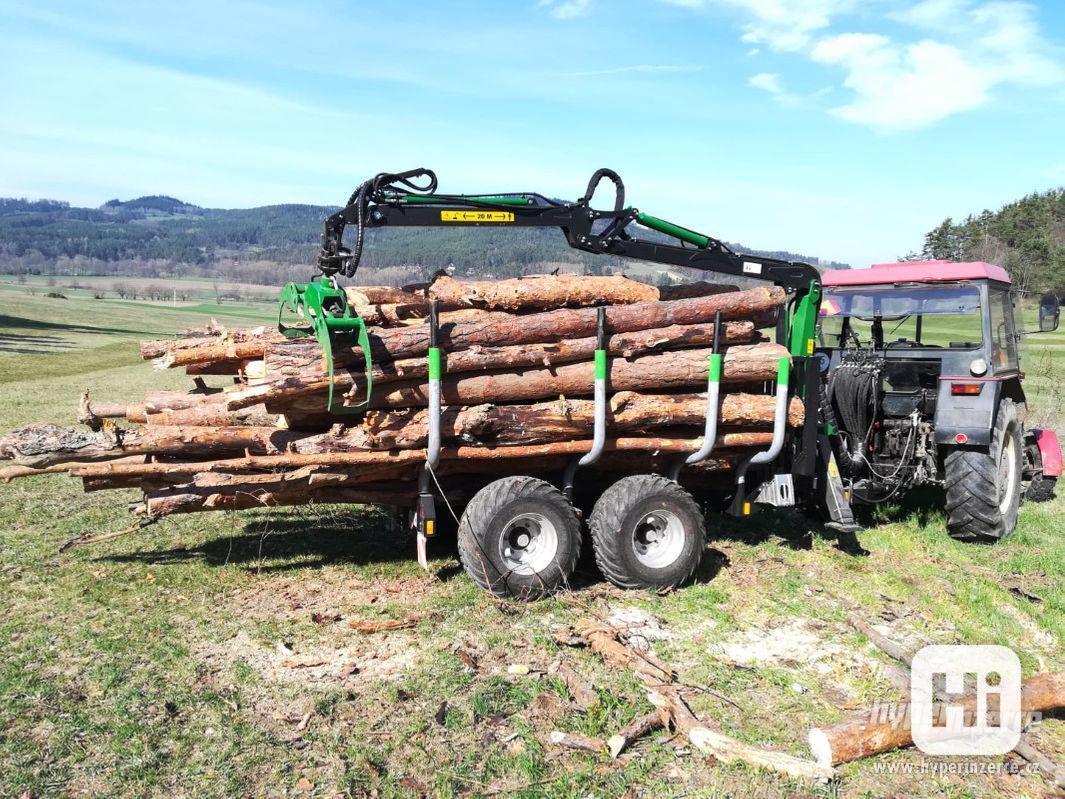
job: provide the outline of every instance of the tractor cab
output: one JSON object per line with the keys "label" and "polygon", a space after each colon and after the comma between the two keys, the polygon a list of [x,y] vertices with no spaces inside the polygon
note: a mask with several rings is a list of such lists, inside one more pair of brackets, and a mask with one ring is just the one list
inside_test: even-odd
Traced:
{"label": "tractor cab", "polygon": [[[986,525],[961,510],[952,515],[948,498],[948,528],[960,538],[997,538],[1011,530],[1016,518],[1016,497],[1035,481],[1058,476],[1061,455],[1052,431],[1024,431],[1027,404],[1020,365],[1019,341],[1023,331],[1009,276],[1003,268],[989,264],[931,261],[880,265],[865,269],[828,271],[824,276],[818,333],[820,365],[827,374],[825,406],[836,435],[839,461],[855,482],[855,497],[874,503],[895,496],[908,487],[928,483],[945,485],[950,495],[952,473],[964,473],[961,463],[993,455],[996,480],[982,487],[985,494],[996,485],[996,524]],[[1057,328],[1059,310],[1055,296],[1046,294],[1039,302],[1039,331],[1049,332]],[[981,491],[971,478],[966,490]],[[954,492],[962,505],[964,493]]]}

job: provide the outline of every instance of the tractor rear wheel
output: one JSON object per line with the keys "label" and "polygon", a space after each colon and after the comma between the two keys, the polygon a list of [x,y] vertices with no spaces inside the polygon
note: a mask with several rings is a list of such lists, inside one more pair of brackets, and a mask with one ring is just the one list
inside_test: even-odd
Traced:
{"label": "tractor rear wheel", "polygon": [[458,547],[461,562],[468,575],[479,587],[495,596],[531,600],[546,596],[566,586],[578,560],[581,542],[580,524],[572,506],[562,493],[545,481],[525,476],[513,476],[494,481],[475,494],[462,515],[458,531]]}
{"label": "tractor rear wheel", "polygon": [[665,590],[675,588],[691,577],[701,560],[706,546],[705,524],[701,510],[690,494],[674,481],[659,475],[647,474],[625,477],[607,489],[596,503],[589,521],[589,526],[596,563],[605,577],[619,587]]}
{"label": "tractor rear wheel", "polygon": [[992,543],[1010,534],[1016,526],[1022,490],[1022,451],[1020,424],[1014,402],[1003,398],[999,408],[989,448],[953,448],[945,458],[945,477],[947,524],[948,533],[955,539],[970,542]]}

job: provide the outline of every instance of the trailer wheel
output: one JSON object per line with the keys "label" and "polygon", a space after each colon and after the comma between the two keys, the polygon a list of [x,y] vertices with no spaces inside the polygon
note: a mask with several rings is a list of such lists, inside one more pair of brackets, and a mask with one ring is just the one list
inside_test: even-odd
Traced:
{"label": "trailer wheel", "polygon": [[1015,529],[1022,490],[1022,470],[1020,425],[1014,403],[1004,398],[999,408],[990,447],[986,449],[954,448],[947,454],[945,461],[946,508],[948,533],[955,539],[970,542],[992,543],[1008,535]]}
{"label": "trailer wheel", "polygon": [[581,540],[580,525],[573,507],[561,492],[545,481],[525,476],[513,476],[494,481],[475,494],[462,516],[458,531],[458,547],[461,562],[468,575],[482,589],[496,596],[532,600],[551,594],[566,586],[579,556]]}
{"label": "trailer wheel", "polygon": [[701,510],[690,494],[673,481],[659,475],[649,474],[625,477],[606,490],[595,505],[589,523],[595,559],[600,570],[609,581],[620,587],[664,590],[675,588],[691,577],[701,560],[706,546],[705,524]]}
{"label": "trailer wheel", "polygon": [[1039,503],[1051,501],[1055,497],[1057,479],[1053,477],[1047,477],[1040,475],[1032,480],[1025,493],[1025,499],[1029,501]]}

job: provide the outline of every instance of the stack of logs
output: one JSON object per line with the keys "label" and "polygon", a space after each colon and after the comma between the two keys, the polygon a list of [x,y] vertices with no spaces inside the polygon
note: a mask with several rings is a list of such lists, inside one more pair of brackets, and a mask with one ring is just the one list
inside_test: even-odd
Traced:
{"label": "stack of logs", "polygon": [[[768,391],[784,349],[758,332],[773,325],[786,297],[775,286],[744,290],[702,282],[663,290],[624,278],[556,275],[497,281],[462,281],[440,276],[429,286],[348,288],[349,301],[370,327],[373,391],[365,413],[327,412],[328,375],[315,338],[286,339],[272,329],[225,330],[213,325],[170,340],[143,342],[140,351],[160,369],[184,367],[197,383],[191,391],[157,391],[132,404],[82,402],[81,417],[88,431],[38,424],[0,438],[0,458],[15,462],[0,471],[3,478],[63,470],[83,479],[86,490],[138,487],[145,493],[132,510],[148,517],[205,510],[328,502],[410,505],[415,497],[416,476],[426,457],[429,299],[437,300],[444,362],[441,462],[437,472],[447,493],[506,474],[551,474],[590,448],[593,425],[593,356],[599,305],[607,305],[609,413],[607,448],[595,471],[652,472],[699,448],[706,411],[705,388],[716,313],[722,313],[723,386],[718,439],[712,458],[685,471],[684,481],[712,480],[770,441],[775,401]],[[343,343],[334,348],[336,399],[354,405],[365,399],[364,366],[359,348]],[[803,405],[795,399],[788,415],[791,426],[803,423]],[[226,387],[207,387],[203,375],[230,375]]]}

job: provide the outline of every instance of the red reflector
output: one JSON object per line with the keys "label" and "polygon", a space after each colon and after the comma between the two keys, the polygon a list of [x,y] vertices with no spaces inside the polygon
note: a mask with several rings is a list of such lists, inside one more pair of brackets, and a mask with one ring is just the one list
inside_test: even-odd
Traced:
{"label": "red reflector", "polygon": [[955,439],[956,443],[963,444],[967,442],[967,435],[963,433],[958,433],[960,434],[956,434]]}
{"label": "red reflector", "polygon": [[951,383],[951,395],[979,395],[982,389],[983,383],[978,382],[976,383]]}

